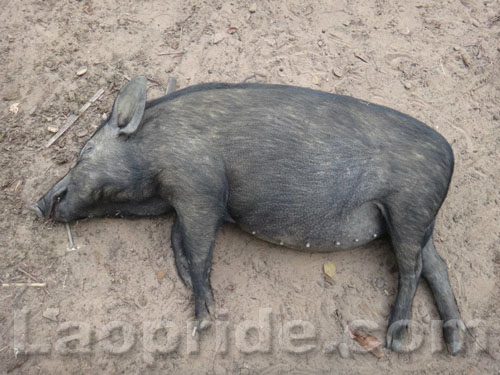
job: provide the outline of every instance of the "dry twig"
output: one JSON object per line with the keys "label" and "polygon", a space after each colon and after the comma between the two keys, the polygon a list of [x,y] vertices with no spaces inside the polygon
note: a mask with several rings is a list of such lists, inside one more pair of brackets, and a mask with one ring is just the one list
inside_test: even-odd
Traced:
{"label": "dry twig", "polygon": [[53,143],[67,131],[78,119],[90,106],[93,103],[101,97],[104,92],[104,89],[100,89],[80,108],[78,115],[72,114],[70,115],[63,126],[59,129],[55,135],[50,138],[46,145],[46,148],[50,147]]}
{"label": "dry twig", "polygon": [[23,286],[30,287],[35,287],[44,288],[48,285],[45,283],[4,283],[3,282],[2,287],[25,287]]}
{"label": "dry twig", "polygon": [[67,251],[74,251],[78,249],[78,247],[75,247],[73,240],[73,239],[69,224],[67,223],[66,222],[66,227],[68,239],[69,245]]}

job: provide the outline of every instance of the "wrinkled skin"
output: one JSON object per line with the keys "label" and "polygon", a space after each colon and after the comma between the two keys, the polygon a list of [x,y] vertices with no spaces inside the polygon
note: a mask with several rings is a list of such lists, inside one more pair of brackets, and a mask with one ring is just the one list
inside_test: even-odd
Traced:
{"label": "wrinkled skin", "polygon": [[432,239],[435,218],[447,193],[453,170],[453,153],[445,139],[423,123],[391,109],[348,97],[288,86],[253,84],[210,84],[194,86],[146,103],[146,78],[137,76],[122,89],[115,102],[110,120],[101,126],[83,148],[74,167],[33,208],[39,216],[65,222],[95,216],[159,215],[173,211],[175,215],[171,238],[178,274],[195,295],[195,311],[199,330],[208,326],[215,306],[210,282],[211,259],[216,231],[224,221],[234,222],[243,230],[269,242],[307,251],[334,251],[361,246],[385,234],[389,236],[399,268],[398,292],[389,320],[387,347],[401,350],[415,294],[421,275],[429,283],[445,326],[443,336],[453,356],[460,351],[463,326],[448,278],[446,264],[436,252]]}

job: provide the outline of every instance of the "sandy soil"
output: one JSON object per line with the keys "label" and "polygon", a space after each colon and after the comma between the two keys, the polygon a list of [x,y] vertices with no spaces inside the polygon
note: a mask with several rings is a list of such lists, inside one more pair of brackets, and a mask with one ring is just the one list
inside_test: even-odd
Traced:
{"label": "sandy soil", "polygon": [[[3,283],[42,281],[48,288],[0,287],[0,371],[16,374],[111,373],[317,374],[336,373],[399,374],[403,372],[478,374],[500,372],[500,295],[499,291],[500,177],[500,3],[494,0],[428,1],[344,1],[224,2],[217,0],[185,1],[4,1],[0,5],[0,163],[1,169],[0,278]],[[258,241],[227,224],[217,237],[212,277],[218,311],[223,313],[219,325],[192,339],[188,323],[193,317],[193,299],[175,272],[169,240],[171,217],[130,221],[106,219],[82,221],[71,225],[78,250],[70,253],[64,225],[40,223],[27,208],[73,165],[78,150],[111,107],[115,94],[128,78],[138,74],[150,77],[149,98],[163,94],[170,76],[176,76],[180,87],[207,81],[239,82],[245,80],[299,85],[357,97],[404,111],[437,129],[450,141],[456,156],[456,167],[449,195],[439,215],[435,235],[438,249],[449,264],[451,280],[463,317],[477,341],[466,335],[466,351],[454,359],[439,348],[440,338],[430,339],[429,333],[418,350],[400,355],[383,349],[384,358],[362,353],[346,332],[347,323],[363,318],[378,326],[370,332],[383,342],[387,317],[396,292],[397,272],[388,243],[381,240],[359,250],[334,254],[306,254],[280,248]],[[240,322],[264,318],[270,308],[272,347],[267,353],[246,354],[236,338]],[[45,148],[51,126],[59,127],[70,113],[75,112],[101,87],[106,92],[55,145]],[[413,317],[427,331],[438,316],[427,285],[422,283],[416,296]],[[169,320],[176,326],[156,334],[154,344],[177,344],[170,353],[150,355],[145,322]],[[280,339],[293,320],[309,321],[316,338],[296,342],[292,348]],[[21,343],[47,343],[51,353],[24,356]],[[322,270],[325,261],[335,262],[337,270],[332,282],[326,282]],[[227,353],[215,338],[225,324],[229,326]],[[122,321],[128,335],[119,329],[107,338],[108,323]],[[344,359],[337,350],[337,344],[346,343],[351,352]],[[60,343],[73,333],[80,338],[65,346]],[[251,329],[247,344],[254,345],[258,335]],[[312,345],[306,353],[293,353],[294,348]],[[82,66],[88,69],[81,77],[75,74]],[[86,328],[90,330],[90,342],[85,344]],[[21,335],[25,321],[28,340]],[[64,323],[79,327],[65,331]],[[481,320],[481,331],[472,327]],[[199,338],[199,351],[192,349]]]}

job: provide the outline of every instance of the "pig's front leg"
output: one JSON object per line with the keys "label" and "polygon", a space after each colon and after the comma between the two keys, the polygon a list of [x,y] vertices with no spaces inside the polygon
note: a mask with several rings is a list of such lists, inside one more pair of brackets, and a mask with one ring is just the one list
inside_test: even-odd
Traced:
{"label": "pig's front leg", "polygon": [[[204,210],[205,215],[201,215],[197,209],[189,209],[188,212],[178,212],[177,222],[178,227],[174,232],[180,234],[181,241],[188,267],[195,299],[195,315],[197,322],[197,327],[200,331],[210,326],[210,322],[215,313],[215,304],[212,289],[210,283],[210,276],[212,256],[216,232],[221,222],[221,218]],[[190,214],[197,216],[194,219]]]}

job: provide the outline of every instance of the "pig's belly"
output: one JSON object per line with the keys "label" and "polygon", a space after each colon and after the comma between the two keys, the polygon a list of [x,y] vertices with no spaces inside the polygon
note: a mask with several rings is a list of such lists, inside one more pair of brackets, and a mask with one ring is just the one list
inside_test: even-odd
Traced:
{"label": "pig's belly", "polygon": [[327,252],[350,249],[364,245],[385,234],[386,230],[384,219],[376,205],[372,202],[367,202],[360,206],[343,213],[337,212],[288,212],[284,210],[275,212],[263,212],[243,214],[236,219],[236,223],[243,230],[261,239],[271,243],[295,249],[307,251]]}

